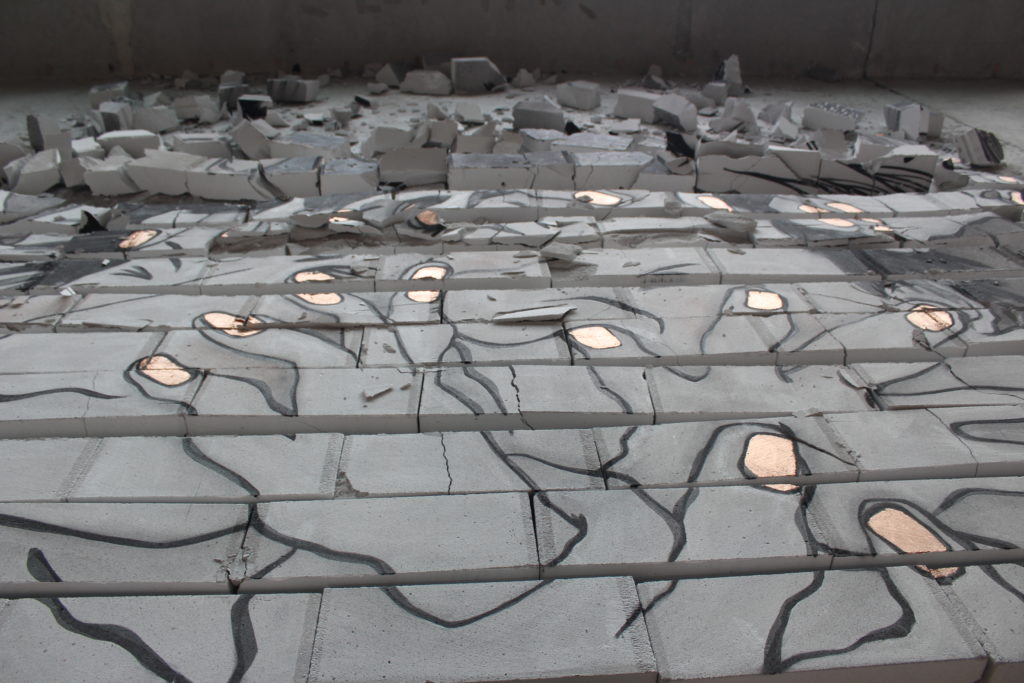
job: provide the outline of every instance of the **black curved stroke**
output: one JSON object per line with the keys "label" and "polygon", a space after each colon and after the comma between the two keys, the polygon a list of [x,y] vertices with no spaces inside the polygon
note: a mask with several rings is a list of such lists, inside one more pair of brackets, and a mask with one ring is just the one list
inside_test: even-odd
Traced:
{"label": "black curved stroke", "polygon": [[[56,623],[69,632],[96,640],[111,643],[123,649],[148,671],[162,680],[175,683],[188,683],[189,679],[176,670],[139,636],[128,628],[114,624],[103,624],[84,622],[73,616],[59,598],[33,598],[49,609]],[[31,548],[28,553],[27,562],[27,570],[34,579],[41,582],[58,582],[63,581],[50,564],[42,551],[37,548]]]}
{"label": "black curved stroke", "polygon": [[124,398],[124,396],[106,394],[87,389],[70,387],[72,388],[56,388],[18,394],[0,394],[0,403],[24,400],[42,396],[63,393],[73,393],[88,397],[106,400]]}

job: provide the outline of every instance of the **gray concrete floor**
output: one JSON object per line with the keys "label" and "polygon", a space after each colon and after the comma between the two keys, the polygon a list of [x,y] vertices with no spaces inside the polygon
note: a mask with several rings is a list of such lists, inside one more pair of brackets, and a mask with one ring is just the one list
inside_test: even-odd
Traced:
{"label": "gray concrete floor", "polygon": [[[912,100],[948,115],[944,138],[969,127],[978,127],[995,133],[1002,141],[1006,154],[1006,170],[1017,173],[1024,171],[1024,83],[1009,81],[896,81],[878,84],[866,81],[827,83],[808,80],[756,80],[748,84],[753,92],[747,98],[756,110],[771,101],[788,100],[793,102],[798,115],[803,107],[814,102],[831,101],[868,112],[861,127],[869,132],[883,129],[882,109],[884,105]],[[473,100],[485,111],[511,122],[511,106],[526,92],[512,88],[508,92],[472,97],[451,96],[435,98],[391,92],[382,96],[368,96],[362,80],[349,80],[332,84],[323,90],[321,99],[305,108],[323,109],[349,102],[354,94],[366,95],[374,104],[374,113],[353,121],[349,132],[361,140],[376,125],[408,126],[413,119],[423,119],[425,101],[435,101],[451,111],[459,100]],[[70,115],[83,115],[88,108],[87,86],[6,86],[0,94],[0,139],[25,134],[24,115],[35,113],[61,118]],[[601,131],[606,123],[593,121],[592,117],[611,114],[615,97],[606,96],[600,109],[593,112],[573,112],[569,117],[581,124],[592,123],[594,130]],[[141,82],[135,88],[146,93],[156,91],[161,84]],[[535,87],[532,92],[553,94],[554,86]],[[601,83],[610,89],[627,84],[609,81]],[[955,151],[951,145],[942,145],[950,154]]]}

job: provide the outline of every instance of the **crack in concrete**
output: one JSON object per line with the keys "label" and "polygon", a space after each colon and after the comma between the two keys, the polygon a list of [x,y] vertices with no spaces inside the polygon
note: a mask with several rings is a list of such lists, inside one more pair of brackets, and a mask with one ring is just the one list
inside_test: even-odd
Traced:
{"label": "crack in concrete", "polygon": [[453,484],[453,480],[450,467],[450,462],[447,453],[447,448],[444,436],[444,432],[440,432],[439,435],[442,448],[442,454],[445,464],[448,481],[447,493],[451,495]]}

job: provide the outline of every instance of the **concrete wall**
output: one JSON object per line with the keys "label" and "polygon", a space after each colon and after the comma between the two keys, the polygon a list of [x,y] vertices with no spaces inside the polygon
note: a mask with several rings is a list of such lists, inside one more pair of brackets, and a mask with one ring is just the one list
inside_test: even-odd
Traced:
{"label": "concrete wall", "polygon": [[453,56],[487,54],[508,72],[520,67],[640,75],[652,63],[660,64],[671,74],[707,78],[722,57],[738,52],[746,75],[799,76],[810,67],[845,78],[925,77],[1024,78],[1024,61],[1017,52],[1024,39],[1024,3],[1019,0],[822,0],[6,0],[0,3],[0,54],[6,67],[0,77],[9,81],[78,81],[154,73],[176,75],[186,68],[210,75],[231,67],[252,72],[274,72],[299,63],[307,75],[333,68],[356,70],[366,62],[414,59],[421,55]]}

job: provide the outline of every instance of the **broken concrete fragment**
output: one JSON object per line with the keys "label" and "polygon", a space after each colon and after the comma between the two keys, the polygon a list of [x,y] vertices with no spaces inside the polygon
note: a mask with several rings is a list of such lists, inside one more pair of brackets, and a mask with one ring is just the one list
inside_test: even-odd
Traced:
{"label": "broken concrete fragment", "polygon": [[219,133],[174,133],[169,138],[170,146],[174,151],[216,158],[230,158],[231,152],[227,136]]}
{"label": "broken concrete fragment", "polygon": [[613,115],[619,118],[638,118],[645,123],[655,123],[654,103],[662,96],[661,95],[641,90],[629,89],[619,89]]}
{"label": "broken concrete fragment", "polygon": [[556,95],[559,104],[578,110],[592,110],[597,108],[601,105],[600,87],[597,83],[586,81],[572,81],[560,84],[556,87]]}
{"label": "broken concrete fragment", "polygon": [[400,86],[401,91],[415,94],[432,95],[449,95],[452,91],[452,84],[448,77],[439,71],[427,70],[414,70],[407,73]]}
{"label": "broken concrete fragment", "polygon": [[633,140],[629,137],[586,132],[580,132],[561,139],[554,140],[551,145],[551,151],[578,151],[583,152],[606,151],[626,151],[631,147]]}
{"label": "broken concrete fragment", "polygon": [[319,156],[309,156],[284,159],[277,159],[261,160],[260,165],[263,175],[267,181],[287,196],[304,198],[309,197],[316,197],[320,195],[319,182],[319,169],[321,161]]}
{"label": "broken concrete fragment", "polygon": [[520,88],[526,88],[536,86],[536,80],[533,75],[527,70],[523,68],[520,68],[512,79],[511,84],[513,87]]}
{"label": "broken concrete fragment", "polygon": [[185,153],[151,149],[145,151],[145,156],[127,163],[125,169],[130,179],[139,189],[171,196],[175,196],[187,193],[186,173],[209,160],[203,157]]}
{"label": "broken concrete fragment", "polygon": [[669,94],[659,97],[653,104],[655,122],[664,123],[688,132],[694,132],[697,127],[697,108],[688,98],[675,94]]}
{"label": "broken concrete fragment", "polygon": [[133,157],[138,158],[144,156],[147,149],[159,149],[161,140],[159,135],[146,130],[134,129],[136,130],[121,130],[105,133],[97,138],[97,142],[109,153],[114,147],[119,147],[128,153]]}
{"label": "broken concrete fragment", "polygon": [[455,120],[464,123],[472,125],[480,125],[485,123],[485,117],[479,105],[474,102],[466,101],[461,101],[456,104],[454,115]]}
{"label": "broken concrete fragment", "polygon": [[455,190],[483,190],[531,187],[533,174],[525,157],[519,154],[466,154],[456,153],[449,156],[448,183],[449,188]]}
{"label": "broken concrete fragment", "polygon": [[570,313],[576,310],[576,306],[568,305],[556,305],[523,309],[498,313],[493,316],[491,320],[496,323],[511,323],[557,321],[561,320]]}
{"label": "broken concrete fragment", "polygon": [[129,177],[126,170],[127,164],[132,161],[132,157],[119,147],[114,147],[106,158],[102,160],[90,158],[79,158],[84,170],[83,179],[93,194],[105,196],[113,196],[136,193],[140,190]]}
{"label": "broken concrete fragment", "polygon": [[278,131],[261,119],[249,120],[243,119],[231,133],[233,139],[245,156],[250,159],[262,159],[270,157],[270,139],[278,136]]}
{"label": "broken concrete fragment", "polygon": [[250,89],[248,85],[244,83],[230,85],[220,85],[217,90],[218,100],[221,106],[225,107],[230,111],[235,111],[238,107],[238,99],[243,95],[247,94]]}
{"label": "broken concrete fragment", "polygon": [[977,167],[997,167],[1003,163],[1004,153],[1001,143],[994,134],[980,129],[973,129],[956,137],[955,140],[961,160],[966,164]]}
{"label": "broken concrete fragment", "polygon": [[385,126],[377,126],[364,142],[361,148],[361,157],[370,158],[394,150],[410,146],[412,139],[412,134],[409,130]]}
{"label": "broken concrete fragment", "polygon": [[377,191],[378,181],[378,166],[376,162],[353,158],[345,159],[330,159],[325,161],[320,173],[320,189],[322,195],[362,193],[369,193]]}
{"label": "broken concrete fragment", "polygon": [[398,183],[408,186],[422,185],[445,182],[447,175],[447,155],[443,149],[433,148],[408,148],[395,150],[385,153],[380,159],[380,178],[382,183]]}
{"label": "broken concrete fragment", "polygon": [[126,102],[114,101],[102,102],[98,109],[103,130],[108,131],[124,130],[132,128],[132,108],[130,104]]}
{"label": "broken concrete fragment", "polygon": [[273,189],[261,178],[259,162],[247,160],[229,160],[215,159],[188,170],[186,177],[186,182],[190,193],[200,198],[221,201],[244,200],[267,200],[276,198]]}
{"label": "broken concrete fragment", "polygon": [[728,95],[732,97],[737,97],[743,94],[745,90],[741,76],[740,61],[738,56],[733,54],[720,64],[715,80],[726,83]]}
{"label": "broken concrete fragment", "polygon": [[34,195],[43,193],[61,182],[61,177],[59,165],[60,159],[60,153],[55,149],[48,149],[27,157],[17,159],[7,164],[4,168],[4,173],[8,180],[12,190],[17,193]]}
{"label": "broken concrete fragment", "polygon": [[132,117],[134,126],[139,129],[147,130],[154,133],[161,133],[172,130],[178,127],[179,121],[175,110],[166,106],[135,108]]}
{"label": "broken concrete fragment", "polygon": [[749,235],[757,226],[757,221],[753,218],[732,212],[728,211],[714,211],[704,215],[704,219],[716,226],[729,230],[738,232]]}
{"label": "broken concrete fragment", "polygon": [[127,97],[127,93],[128,81],[92,86],[89,91],[88,95],[91,108],[97,109],[103,102],[125,98]]}
{"label": "broken concrete fragment", "polygon": [[321,156],[329,158],[344,158],[351,155],[349,138],[331,133],[322,133],[298,131],[282,133],[269,141],[270,156],[276,158],[283,158],[313,156]]}
{"label": "broken concrete fragment", "polygon": [[449,149],[451,148],[458,136],[458,124],[452,120],[440,120],[429,122],[429,132],[427,146],[438,147]]}
{"label": "broken concrete fragment", "polygon": [[575,164],[575,186],[577,190],[626,189],[633,187],[641,170],[649,164],[653,158],[650,154],[639,152],[573,152],[569,154]]}
{"label": "broken concrete fragment", "polygon": [[319,80],[300,79],[296,77],[288,77],[288,78],[268,79],[267,84],[267,91],[270,97],[276,102],[299,103],[305,103],[314,101],[319,93],[320,85]]}
{"label": "broken concrete fragment", "polygon": [[219,102],[209,95],[191,95],[176,98],[173,105],[179,118],[183,120],[197,120],[202,123],[214,123],[220,120],[222,111]]}
{"label": "broken concrete fragment", "polygon": [[570,262],[575,261],[582,252],[582,247],[574,244],[568,244],[552,241],[540,249],[538,253],[542,258],[561,261]]}
{"label": "broken concrete fragment", "polygon": [[390,63],[385,65],[375,73],[374,77],[377,82],[386,86],[397,88],[400,87],[401,83],[407,72],[406,68],[397,64]]}
{"label": "broken concrete fragment", "polygon": [[561,129],[537,128],[523,128],[519,130],[522,137],[524,151],[528,153],[550,151],[553,143],[559,140],[563,140],[568,137]]}
{"label": "broken concrete fragment", "polygon": [[544,96],[537,98],[531,98],[518,102],[513,109],[514,130],[526,129],[548,129],[563,131],[565,127],[565,120],[563,111],[550,97]]}
{"label": "broken concrete fragment", "polygon": [[380,95],[388,92],[389,89],[387,85],[382,83],[376,82],[372,82],[367,84],[367,89],[370,94],[375,95]]}
{"label": "broken concrete fragment", "polygon": [[916,103],[900,105],[886,105],[883,111],[886,125],[890,131],[902,133],[908,141],[916,142],[922,133],[926,131],[929,119],[928,110]]}
{"label": "broken concrete fragment", "polygon": [[483,94],[491,91],[497,87],[506,83],[505,78],[491,60],[485,57],[452,58],[450,67],[451,79],[455,92],[459,94]]}
{"label": "broken concrete fragment", "polygon": [[717,106],[721,106],[729,96],[729,85],[721,81],[714,81],[705,85],[701,90],[701,94],[712,101]]}
{"label": "broken concrete fragment", "polygon": [[[274,104],[272,98],[267,95],[253,94],[239,96],[237,101],[239,109],[244,117],[248,119],[266,118],[268,109]],[[179,116],[182,114],[179,109]]]}
{"label": "broken concrete fragment", "polygon": [[843,131],[851,131],[856,129],[858,123],[863,116],[863,112],[833,103],[815,103],[805,108],[803,115],[803,127],[811,130],[828,129]]}
{"label": "broken concrete fragment", "polygon": [[220,85],[225,85],[229,86],[234,85],[238,85],[244,83],[246,74],[240,71],[228,69],[223,72],[219,80]]}

